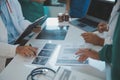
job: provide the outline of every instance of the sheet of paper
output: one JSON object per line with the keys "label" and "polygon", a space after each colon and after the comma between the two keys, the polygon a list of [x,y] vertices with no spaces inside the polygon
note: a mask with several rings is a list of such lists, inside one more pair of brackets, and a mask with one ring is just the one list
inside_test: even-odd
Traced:
{"label": "sheet of paper", "polygon": [[45,65],[48,61],[51,56],[54,52],[57,46],[56,44],[46,43],[42,49],[38,54],[35,59],[34,59],[32,63],[35,64],[41,65]]}
{"label": "sheet of paper", "polygon": [[103,80],[97,77],[86,74],[79,71],[73,70],[75,69],[70,69],[60,68],[55,77],[54,80]]}
{"label": "sheet of paper", "polygon": [[81,56],[79,55],[74,54],[80,49],[78,48],[82,48],[83,45],[72,45],[68,44],[70,45],[62,45],[60,52],[57,58],[56,65],[75,65],[88,64],[88,60],[87,60],[83,62],[78,61],[78,58]]}

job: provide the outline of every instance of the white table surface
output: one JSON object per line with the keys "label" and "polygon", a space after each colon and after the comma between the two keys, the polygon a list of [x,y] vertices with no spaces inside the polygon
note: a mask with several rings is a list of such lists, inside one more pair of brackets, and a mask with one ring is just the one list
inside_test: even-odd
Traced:
{"label": "white table surface", "polygon": [[[25,58],[18,55],[17,54],[14,58],[9,64],[2,72],[0,75],[0,80],[26,80],[26,78],[30,72],[32,70],[37,67],[40,67],[40,65],[31,64],[33,63],[31,62],[35,59],[33,58]],[[84,45],[85,47],[89,47],[96,50],[100,50],[101,47],[92,45],[90,44],[85,43],[83,39],[80,34],[84,32],[84,31],[73,26],[68,23],[65,24],[68,24],[70,26],[67,34],[65,40],[48,40],[40,39],[36,39],[34,38],[38,35],[36,34],[27,44],[31,43],[34,47],[38,47],[40,51],[40,49],[46,44],[44,43],[50,43],[61,44],[59,45],[64,44],[69,44]],[[99,78],[101,80],[106,80],[105,69],[105,63],[103,62],[91,59],[89,59],[89,64],[85,65],[76,66],[72,66],[72,68],[76,69],[82,73],[88,74],[88,75]],[[51,69],[57,70],[58,66],[55,65],[55,61],[57,57],[58,54],[57,53],[52,55],[49,61],[45,66],[48,67],[53,68]],[[48,18],[46,22],[47,25],[59,25],[58,20],[57,22],[57,18]],[[90,80],[89,78],[88,80]]]}

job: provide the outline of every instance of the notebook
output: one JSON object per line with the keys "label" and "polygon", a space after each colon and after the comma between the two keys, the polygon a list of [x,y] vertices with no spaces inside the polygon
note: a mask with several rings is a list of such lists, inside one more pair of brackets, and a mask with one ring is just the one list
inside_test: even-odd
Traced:
{"label": "notebook", "polygon": [[97,30],[97,27],[98,23],[102,21],[103,22],[107,22],[109,19],[112,9],[114,5],[114,2],[116,1],[112,0],[91,0],[91,2],[90,2],[88,10],[86,16],[80,19],[77,19],[70,21],[71,24],[75,26],[88,32],[92,32]]}

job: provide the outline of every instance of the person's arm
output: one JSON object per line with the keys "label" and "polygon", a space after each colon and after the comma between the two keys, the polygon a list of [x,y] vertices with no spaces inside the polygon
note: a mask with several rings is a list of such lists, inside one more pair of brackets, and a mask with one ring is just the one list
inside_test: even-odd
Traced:
{"label": "person's arm", "polygon": [[104,38],[102,38],[95,34],[90,32],[85,32],[87,33],[82,33],[81,35],[84,39],[86,43],[90,43],[96,45],[103,46],[104,44]]}
{"label": "person's arm", "polygon": [[99,60],[105,61],[110,63],[111,62],[112,52],[112,45],[105,45],[102,49],[101,51],[97,52],[97,51],[86,48],[82,49],[79,49],[75,54],[79,56],[79,55],[81,56],[77,59],[80,61],[84,61],[89,57],[94,59]]}
{"label": "person's arm", "polygon": [[105,45],[99,52],[99,54],[100,60],[110,63],[111,63],[112,55],[112,45]]}
{"label": "person's arm", "polygon": [[16,54],[18,54],[25,57],[31,57],[36,56],[37,50],[37,48],[35,48],[30,45],[29,46],[25,45],[26,46],[17,46],[16,49]]}
{"label": "person's arm", "polygon": [[67,11],[64,11],[68,13],[70,9],[70,0],[66,0],[66,9],[65,10]]}
{"label": "person's arm", "polygon": [[0,49],[0,57],[4,57],[8,58],[13,57],[17,54],[22,55],[20,56],[28,57],[35,56],[37,52],[37,48],[33,48],[32,46],[23,46],[13,45],[6,43],[0,42],[0,46],[1,44]]}
{"label": "person's arm", "polygon": [[7,43],[0,42],[0,55],[1,57],[5,57],[9,58],[10,57],[14,57],[16,53],[16,49],[17,45],[11,45]]}
{"label": "person's arm", "polygon": [[100,22],[98,25],[98,30],[101,34],[102,33],[106,31],[108,31],[108,24],[105,22]]}
{"label": "person's arm", "polygon": [[94,59],[99,60],[99,55],[97,51],[86,48],[82,48],[84,49],[80,49],[75,53],[78,57],[79,55],[78,61],[84,61],[89,57]]}

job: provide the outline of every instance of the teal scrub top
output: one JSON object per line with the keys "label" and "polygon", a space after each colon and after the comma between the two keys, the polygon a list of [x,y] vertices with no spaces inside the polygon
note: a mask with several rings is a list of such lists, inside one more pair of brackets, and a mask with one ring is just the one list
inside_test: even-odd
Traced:
{"label": "teal scrub top", "polygon": [[110,45],[106,45],[102,48],[103,49],[99,51],[99,53],[100,59],[108,63],[111,63],[112,64],[111,71],[111,76],[110,76],[112,80],[120,80],[120,14],[119,16],[116,27],[115,32],[114,30],[113,43]]}
{"label": "teal scrub top", "polygon": [[42,3],[33,2],[29,0],[19,0],[20,3],[22,8],[23,14],[24,17],[28,20],[32,22],[39,18],[40,17],[44,15],[44,8]]}

